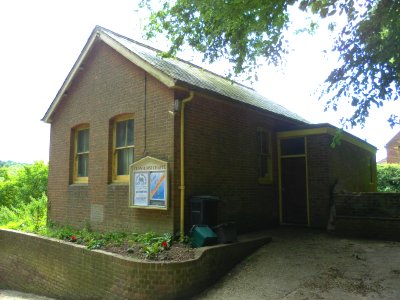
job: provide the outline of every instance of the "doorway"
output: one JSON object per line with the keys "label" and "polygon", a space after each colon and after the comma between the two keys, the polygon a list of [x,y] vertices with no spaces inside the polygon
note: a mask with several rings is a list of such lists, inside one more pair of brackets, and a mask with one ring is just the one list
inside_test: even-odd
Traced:
{"label": "doorway", "polygon": [[307,176],[306,137],[292,137],[292,138],[279,139],[280,175],[280,220],[281,224],[309,225],[309,206],[308,199]]}

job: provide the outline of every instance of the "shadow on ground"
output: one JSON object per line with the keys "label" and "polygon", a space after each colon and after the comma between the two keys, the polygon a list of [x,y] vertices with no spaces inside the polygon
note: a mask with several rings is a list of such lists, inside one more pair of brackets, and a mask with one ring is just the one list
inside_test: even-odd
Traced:
{"label": "shadow on ground", "polygon": [[272,238],[272,242],[264,246],[240,263],[228,274],[193,300],[212,299],[323,299],[400,299],[400,242],[392,242],[343,238],[334,236],[322,231],[300,228],[284,227],[266,231]]}

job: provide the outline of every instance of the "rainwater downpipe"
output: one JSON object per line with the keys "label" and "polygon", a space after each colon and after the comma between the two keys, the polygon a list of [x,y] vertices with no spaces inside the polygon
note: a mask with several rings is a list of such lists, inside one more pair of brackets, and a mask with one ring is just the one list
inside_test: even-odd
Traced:
{"label": "rainwater downpipe", "polygon": [[185,155],[184,140],[185,142],[184,135],[185,131],[184,124],[185,119],[184,116],[185,108],[185,104],[192,100],[194,96],[194,92],[191,90],[189,96],[181,101],[180,112],[180,187],[179,185],[180,193],[180,238],[183,242],[185,236],[184,227],[185,221],[184,217],[185,213],[185,167],[184,163]]}
{"label": "rainwater downpipe", "polygon": [[144,81],[144,126],[144,148],[143,155],[146,156],[147,156],[147,72],[145,72]]}

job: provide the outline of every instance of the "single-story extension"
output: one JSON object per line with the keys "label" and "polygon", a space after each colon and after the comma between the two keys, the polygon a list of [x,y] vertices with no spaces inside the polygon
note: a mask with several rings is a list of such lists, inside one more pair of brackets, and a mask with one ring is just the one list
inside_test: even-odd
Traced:
{"label": "single-story extension", "polygon": [[90,223],[92,228],[100,230],[119,230],[169,232],[189,231],[197,212],[211,223],[235,222],[239,232],[261,229],[276,224],[293,224],[314,227],[326,227],[330,212],[332,187],[339,181],[347,191],[376,191],[376,176],[375,147],[344,131],[340,144],[332,149],[331,142],[338,129],[329,124],[313,124],[278,104],[266,99],[252,89],[177,58],[162,58],[157,50],[101,27],[97,26],[93,31],[80,55],[42,120],[51,124],[48,194],[48,217],[52,222],[82,227]]}

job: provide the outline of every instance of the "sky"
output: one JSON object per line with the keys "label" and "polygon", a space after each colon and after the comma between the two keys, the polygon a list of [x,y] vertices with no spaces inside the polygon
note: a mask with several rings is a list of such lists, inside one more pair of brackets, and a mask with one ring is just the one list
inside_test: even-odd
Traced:
{"label": "sky", "polygon": [[[137,40],[143,41],[141,28],[145,22],[145,14],[137,9],[138,0],[79,0],[60,1],[56,0],[6,0],[0,2],[0,27],[2,31],[2,45],[0,49],[0,160],[5,161],[10,160],[29,163],[40,160],[48,162],[49,152],[50,126],[41,120],[68,74],[95,26],[99,25]],[[252,85],[258,92],[315,123],[330,123],[338,127],[341,116],[348,115],[348,107],[344,104],[339,112],[324,112],[324,101],[318,101],[318,96],[315,92],[337,62],[337,55],[329,52],[333,42],[323,24],[314,36],[304,34],[289,34],[289,43],[292,50],[284,67],[261,67],[258,72],[259,80]],[[386,157],[384,145],[399,131],[399,127],[391,129],[386,120],[391,112],[400,114],[399,103],[393,103],[373,112],[364,129],[357,128],[348,131],[378,147],[377,160]],[[199,56],[192,53],[181,53],[179,57],[200,64]],[[226,69],[224,62],[202,66],[217,72]],[[301,26],[307,22],[306,15],[298,13],[295,17],[295,26]],[[146,43],[166,50],[163,37],[158,40]]]}

